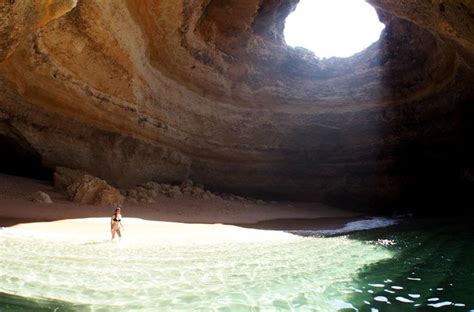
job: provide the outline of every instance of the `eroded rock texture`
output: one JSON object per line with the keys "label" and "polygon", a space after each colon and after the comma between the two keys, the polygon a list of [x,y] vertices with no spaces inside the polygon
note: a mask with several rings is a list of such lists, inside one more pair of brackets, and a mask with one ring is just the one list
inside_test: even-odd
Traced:
{"label": "eroded rock texture", "polygon": [[241,194],[324,201],[362,209],[396,206],[426,204],[427,198],[458,197],[473,185],[464,177],[472,175],[472,117],[474,70],[474,2],[466,0],[371,0],[386,28],[379,42],[351,58],[320,60],[306,50],[286,47],[283,36],[284,20],[297,4],[298,0],[128,0],[110,1],[76,0],[24,1],[0,0],[0,142],[18,142],[19,150],[37,155],[45,168],[64,166],[85,170],[118,186],[127,186],[146,181],[178,182],[190,178],[212,189]]}

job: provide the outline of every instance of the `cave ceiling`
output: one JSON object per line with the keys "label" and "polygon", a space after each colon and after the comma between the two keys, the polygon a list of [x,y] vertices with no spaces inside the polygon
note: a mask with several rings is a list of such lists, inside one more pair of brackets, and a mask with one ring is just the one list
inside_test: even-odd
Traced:
{"label": "cave ceiling", "polygon": [[457,173],[471,166],[463,151],[470,149],[466,140],[472,132],[468,126],[474,92],[474,1],[369,0],[386,26],[378,42],[352,57],[321,59],[308,50],[286,46],[283,36],[285,18],[297,7],[298,0],[133,0],[111,1],[75,0],[27,1],[2,0],[0,4],[0,121],[5,137],[13,133],[40,155],[45,167],[63,166],[87,170],[121,187],[151,180],[172,182],[191,178],[214,189],[243,194],[339,202],[345,205],[395,200],[413,186],[431,179],[430,168],[448,163],[440,173],[443,177],[457,179]]}

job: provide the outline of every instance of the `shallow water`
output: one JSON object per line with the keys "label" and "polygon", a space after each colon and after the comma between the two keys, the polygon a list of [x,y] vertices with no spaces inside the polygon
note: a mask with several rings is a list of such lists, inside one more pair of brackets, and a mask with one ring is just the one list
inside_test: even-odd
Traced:
{"label": "shallow water", "polygon": [[430,225],[409,224],[337,237],[292,237],[276,241],[186,246],[139,242],[112,243],[108,241],[70,242],[27,238],[8,231],[0,231],[0,311],[48,311],[56,308],[60,311],[158,310],[163,311],[189,310],[216,311],[352,311],[469,311],[474,308],[474,236],[470,225]]}

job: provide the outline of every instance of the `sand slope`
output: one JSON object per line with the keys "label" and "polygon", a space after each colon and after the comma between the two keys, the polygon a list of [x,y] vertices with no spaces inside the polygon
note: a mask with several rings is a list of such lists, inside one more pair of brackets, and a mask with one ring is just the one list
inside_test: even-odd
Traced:
{"label": "sand slope", "polygon": [[[185,196],[177,198],[169,198],[165,196],[159,196],[156,203],[150,204],[137,204],[125,203],[122,212],[125,218],[138,218],[147,220],[198,223],[254,224],[258,222],[279,219],[284,220],[325,219],[324,223],[329,223],[330,219],[349,218],[358,217],[357,213],[343,210],[316,203],[268,202],[264,204],[245,203],[219,199],[213,199],[203,200]],[[113,213],[113,207],[100,207],[85,205],[80,205],[69,201],[48,182],[0,174],[0,226],[7,226],[27,222],[49,221],[69,219],[96,218],[110,218]],[[53,200],[54,204],[39,204],[28,201],[28,196],[32,193],[39,190],[48,193]]]}

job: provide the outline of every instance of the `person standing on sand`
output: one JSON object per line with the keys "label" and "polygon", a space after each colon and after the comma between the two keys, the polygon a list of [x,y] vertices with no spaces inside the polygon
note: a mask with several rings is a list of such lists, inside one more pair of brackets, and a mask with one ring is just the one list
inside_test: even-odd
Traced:
{"label": "person standing on sand", "polygon": [[124,230],[123,224],[121,222],[122,218],[121,211],[121,207],[119,206],[117,206],[113,215],[111,219],[111,227],[112,241],[114,238],[117,233],[120,239],[122,235],[122,231]]}

